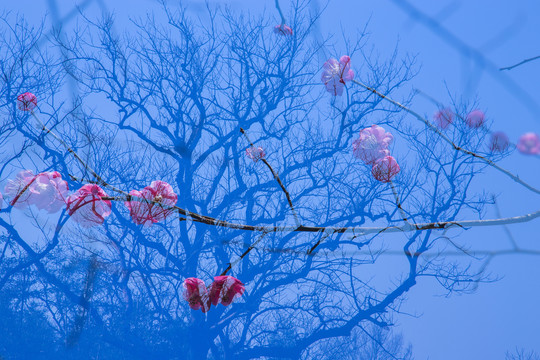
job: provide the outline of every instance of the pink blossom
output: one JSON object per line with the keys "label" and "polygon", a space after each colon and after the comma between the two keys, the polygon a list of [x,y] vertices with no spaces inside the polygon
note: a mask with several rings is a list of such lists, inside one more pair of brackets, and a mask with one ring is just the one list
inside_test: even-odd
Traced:
{"label": "pink blossom", "polygon": [[453,117],[454,115],[450,108],[445,108],[436,112],[433,117],[434,122],[438,127],[442,129],[446,129],[453,121]]}
{"label": "pink blossom", "polygon": [[484,113],[480,110],[474,110],[468,114],[465,120],[467,125],[471,128],[477,128],[481,127],[484,123],[485,119],[485,117]]}
{"label": "pink blossom", "polygon": [[102,224],[105,218],[111,214],[111,200],[104,200],[101,198],[109,196],[96,184],[86,184],[66,199],[68,213],[73,219],[84,227],[90,227]]}
{"label": "pink blossom", "polygon": [[15,179],[9,181],[5,188],[5,194],[12,198],[11,205],[21,209],[34,204],[39,210],[45,210],[50,213],[54,213],[60,210],[65,204],[65,200],[68,190],[68,186],[66,181],[62,180],[61,175],[57,172],[45,172],[34,176],[31,171],[26,170],[20,172]]}
{"label": "pink blossom", "polygon": [[203,281],[197,278],[190,277],[186,279],[183,284],[185,290],[184,295],[184,299],[188,302],[191,309],[196,310],[201,309],[204,314],[209,310],[210,306],[208,291],[206,286]]}
{"label": "pink blossom", "polygon": [[168,183],[161,181],[153,181],[150,186],[145,187],[142,191],[132,190],[129,194],[140,199],[134,199],[130,201],[126,201],[125,205],[129,208],[131,217],[136,224],[148,226],[163,220],[174,211],[171,207],[175,205],[177,201],[177,197],[172,188]]}
{"label": "pink blossom", "polygon": [[372,168],[372,174],[378,181],[385,182],[390,182],[392,178],[400,171],[400,167],[396,161],[392,156],[386,156],[376,161]]}
{"label": "pink blossom", "polygon": [[540,154],[540,140],[539,136],[535,133],[526,133],[521,136],[517,145],[517,148],[521,153],[531,155],[536,155]]}
{"label": "pink blossom", "polygon": [[231,276],[214,276],[214,281],[210,287],[209,296],[211,302],[215,307],[219,303],[225,306],[230,305],[235,298],[240,297],[244,293],[245,289],[244,284],[237,279]]}
{"label": "pink blossom", "polygon": [[360,131],[360,135],[358,139],[353,142],[353,153],[355,157],[359,158],[367,164],[372,164],[379,159],[384,157],[390,155],[388,148],[393,140],[393,136],[378,125],[373,125],[369,128],[366,128]]}
{"label": "pink blossom", "polygon": [[28,190],[32,183],[35,181],[36,177],[31,171],[27,170],[23,170],[17,174],[16,178],[12,180],[9,180],[4,189],[5,195],[11,199],[10,205],[17,208],[21,209],[25,208],[31,204],[29,200],[32,193]]}
{"label": "pink blossom", "polygon": [[0,192],[0,209],[2,207],[3,203],[3,196]]}
{"label": "pink blossom", "polygon": [[27,92],[22,94],[18,95],[17,100],[17,104],[19,109],[23,111],[32,111],[37,105],[37,99],[35,95],[29,92]]}
{"label": "pink blossom", "polygon": [[65,200],[69,189],[66,181],[62,180],[61,175],[57,171],[53,172],[46,172],[38,174],[37,176],[29,188],[31,194],[30,199],[31,203],[35,205],[39,209],[43,209],[50,213],[54,213],[60,210],[65,204]]}
{"label": "pink blossom", "polygon": [[502,152],[506,150],[509,146],[509,139],[507,135],[503,132],[498,131],[500,132],[494,132],[491,137],[490,144],[490,150],[493,152]]}
{"label": "pink blossom", "polygon": [[291,35],[293,34],[293,32],[292,28],[287,25],[283,24],[279,25],[276,25],[274,28],[274,33],[284,36]]}
{"label": "pink blossom", "polygon": [[252,146],[246,149],[246,155],[255,162],[256,162],[259,160],[264,158],[266,154],[265,153],[262,147],[258,147],[256,148],[253,146]]}
{"label": "pink blossom", "polygon": [[321,77],[321,81],[325,84],[327,91],[331,93],[335,96],[341,96],[343,93],[343,89],[346,82],[353,80],[354,76],[354,72],[350,68],[350,57],[345,55],[340,58],[339,63],[336,59],[332,58],[325,62],[323,66],[323,71]]}

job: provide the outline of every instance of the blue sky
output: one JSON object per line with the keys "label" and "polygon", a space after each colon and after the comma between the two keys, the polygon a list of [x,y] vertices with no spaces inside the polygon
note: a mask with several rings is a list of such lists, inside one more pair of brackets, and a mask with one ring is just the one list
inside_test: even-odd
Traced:
{"label": "blue sky", "polygon": [[[400,100],[416,88],[443,102],[450,101],[449,95],[458,99],[477,101],[479,107],[485,111],[495,130],[505,131],[513,142],[524,132],[540,132],[540,82],[540,60],[505,72],[497,71],[494,67],[503,67],[540,54],[538,35],[540,31],[540,2],[533,0],[525,0],[517,2],[476,0],[472,1],[443,1],[411,0],[412,5],[437,21],[441,28],[427,26],[397,5],[398,0],[369,1],[329,0],[319,24],[321,35],[333,34],[338,45],[343,34],[352,37],[368,23],[369,44],[383,58],[389,56],[397,45],[401,56],[417,56],[418,76],[393,96]],[[487,269],[502,279],[492,284],[482,284],[474,294],[444,296],[444,290],[432,279],[424,279],[408,294],[408,298],[395,320],[406,341],[412,342],[416,359],[488,359],[504,358],[504,353],[517,347],[539,352],[540,310],[537,300],[540,294],[540,271],[537,257],[526,255],[508,255],[494,258]],[[500,195],[498,203],[503,216],[514,216],[538,210],[538,198],[523,190],[516,184],[493,171],[488,171],[473,185],[477,189]],[[502,228],[482,228],[454,233],[460,240],[475,249],[491,250],[510,247],[510,242]],[[116,0],[105,5],[117,14],[117,26],[119,30],[125,27],[127,18],[141,16],[151,9],[158,9],[153,0]],[[533,184],[540,185],[540,159],[527,157],[515,152],[500,164]],[[24,14],[30,22],[37,23],[53,1],[22,0],[4,4],[4,8]],[[271,0],[234,0],[230,1],[208,0],[212,4],[228,5],[237,11],[246,10],[256,13],[264,10],[278,21],[278,15]],[[537,222],[510,226],[511,233],[522,248],[540,249]],[[436,108],[422,97],[416,97],[410,107],[430,117]],[[182,3],[195,15],[200,15],[205,2],[195,0]],[[61,18],[72,9],[73,1],[56,0]],[[93,0],[85,11],[91,14],[99,14],[99,1]],[[484,218],[496,218],[495,209],[487,207]],[[286,11],[290,1],[280,0],[282,8]],[[532,102],[519,95],[519,90],[531,97]],[[340,56],[345,49],[338,46],[335,57]],[[353,68],[363,60],[352,58]],[[326,4],[319,0],[317,5],[322,9]]]}

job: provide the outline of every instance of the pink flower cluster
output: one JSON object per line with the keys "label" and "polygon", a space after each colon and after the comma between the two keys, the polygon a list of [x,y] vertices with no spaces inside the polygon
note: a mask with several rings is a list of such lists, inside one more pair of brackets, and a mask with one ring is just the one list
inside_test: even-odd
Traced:
{"label": "pink flower cluster", "polygon": [[386,156],[376,161],[372,168],[372,174],[374,178],[381,182],[387,183],[390,182],[393,177],[400,172],[400,167],[396,160],[391,156]]}
{"label": "pink flower cluster", "polygon": [[246,149],[246,153],[247,157],[256,162],[259,160],[264,158],[266,154],[265,153],[262,147],[256,147],[252,146]]}
{"label": "pink flower cluster", "polygon": [[[16,178],[8,181],[4,190],[4,195],[10,199],[10,205],[19,209],[24,209],[31,205],[51,213],[55,213],[65,206],[68,213],[74,221],[79,222],[84,228],[102,224],[111,213],[112,205],[111,201],[107,199],[108,195],[102,188],[95,184],[86,184],[68,197],[68,185],[58,172],[45,172],[34,175],[30,170],[24,170],[19,173]],[[131,217],[136,224],[141,224],[148,226],[164,219],[173,212],[172,207],[176,204],[177,196],[169,184],[162,181],[155,181],[141,191],[132,190],[130,194],[135,198],[124,203],[129,208]],[[4,199],[0,193],[0,207]]]}
{"label": "pink flower cluster", "polygon": [[[520,153],[527,155],[540,155],[540,137],[535,133],[530,132],[524,134],[520,137],[516,147]],[[489,146],[490,151],[495,152],[502,152],[508,149],[510,145],[510,141],[507,135],[502,132],[498,131],[493,133],[492,133]]]}
{"label": "pink flower cluster", "polygon": [[353,142],[353,154],[366,163],[372,165],[379,159],[391,154],[388,148],[393,140],[393,136],[378,125],[373,125],[369,128],[366,128],[360,131],[360,135],[358,139]]}
{"label": "pink flower cluster", "polygon": [[129,194],[140,199],[136,200],[126,201],[125,204],[130,211],[130,214],[133,220],[136,224],[148,226],[163,220],[173,212],[172,207],[177,203],[177,197],[172,188],[168,183],[161,181],[153,181],[150,186],[145,187],[142,191],[132,190]]}
{"label": "pink flower cluster", "polygon": [[87,184],[80,188],[73,194],[68,197],[66,201],[68,213],[74,221],[78,222],[82,227],[90,227],[103,224],[105,218],[111,214],[111,200],[104,200],[101,198],[109,196],[97,184]]}
{"label": "pink flower cluster", "polygon": [[438,111],[434,114],[433,119],[434,123],[441,129],[446,129],[449,125],[453,123],[454,114],[450,108],[445,108]]}
{"label": "pink flower cluster", "polygon": [[[453,123],[454,119],[454,114],[450,108],[443,108],[435,113],[433,117],[433,121],[438,128],[445,130],[449,125]],[[485,120],[485,114],[480,110],[477,109],[472,111],[468,114],[464,120],[468,127],[473,128],[479,128],[484,124]]]}
{"label": "pink flower cluster", "polygon": [[17,100],[17,105],[20,110],[25,111],[32,111],[37,105],[37,99],[35,95],[29,92],[27,92],[22,94],[18,95]]}
{"label": "pink flower cluster", "polygon": [[292,28],[287,25],[283,24],[279,25],[276,25],[274,28],[274,33],[275,33],[282,36],[291,36],[293,35],[293,31]]}
{"label": "pink flower cluster", "polygon": [[337,59],[332,58],[325,62],[323,66],[323,71],[321,77],[321,81],[325,84],[327,91],[336,96],[342,96],[344,87],[347,81],[352,81],[354,77],[354,72],[350,68],[350,57],[345,55],[340,58],[339,63]]}
{"label": "pink flower cluster", "polygon": [[220,303],[225,306],[230,305],[233,301],[244,293],[245,289],[244,284],[237,279],[231,276],[215,276],[213,282],[207,290],[205,283],[200,279],[191,277],[186,279],[184,282],[185,293],[184,291],[184,299],[188,301],[189,305],[193,310],[197,310],[201,309],[204,314],[209,310],[211,305],[217,306]]}
{"label": "pink flower cluster", "polygon": [[484,124],[485,120],[485,115],[482,111],[477,109],[478,110],[474,110],[468,114],[465,120],[466,124],[471,128],[478,128],[480,127]]}
{"label": "pink flower cluster", "polygon": [[25,170],[19,173],[14,180],[9,180],[5,187],[4,192],[7,197],[11,198],[10,205],[19,209],[23,209],[31,205],[35,206],[41,210],[45,210],[50,213],[55,213],[61,209],[64,205],[68,190],[68,186],[66,181],[62,180],[61,175],[57,172],[45,172],[34,175],[31,171]]}
{"label": "pink flower cluster", "polygon": [[502,152],[506,150],[509,146],[510,142],[508,136],[503,132],[497,131],[492,134],[489,147],[492,152]]}
{"label": "pink flower cluster", "polygon": [[517,145],[517,148],[521,153],[529,155],[536,155],[540,154],[540,139],[538,135],[534,133],[530,132],[531,133],[526,133],[521,136]]}
{"label": "pink flower cluster", "polygon": [[393,177],[400,171],[400,167],[394,158],[390,154],[388,148],[393,140],[393,136],[378,125],[372,125],[370,128],[366,128],[360,131],[360,135],[358,139],[353,142],[353,152],[354,156],[360,159],[367,164],[372,166],[372,174],[377,181],[386,182],[390,182]]}

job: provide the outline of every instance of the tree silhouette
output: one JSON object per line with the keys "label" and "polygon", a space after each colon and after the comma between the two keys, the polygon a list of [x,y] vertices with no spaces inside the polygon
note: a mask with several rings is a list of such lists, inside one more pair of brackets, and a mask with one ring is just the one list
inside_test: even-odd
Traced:
{"label": "tree silhouette", "polygon": [[[447,291],[469,291],[486,278],[481,262],[453,262],[446,253],[469,254],[458,238],[465,228],[531,221],[540,213],[479,221],[484,206],[496,200],[471,192],[471,182],[484,169],[492,166],[535,193],[540,191],[495,163],[511,150],[492,151],[488,124],[478,120],[477,104],[461,104],[440,108],[453,116],[443,127],[412,110],[409,97],[401,104],[392,95],[415,75],[414,61],[397,53],[385,61],[369,55],[363,35],[344,49],[328,40],[313,44],[309,37],[319,14],[309,14],[309,2],[294,2],[287,20],[278,4],[281,22],[209,8],[204,19],[196,20],[163,6],[161,19],[152,16],[133,23],[133,31],[121,35],[114,30],[112,16],[96,20],[82,16],[83,21],[73,34],[57,33],[43,41],[62,49],[59,57],[35,45],[44,38],[42,29],[33,30],[20,19],[3,21],[1,110],[6,120],[0,129],[2,149],[2,179],[13,179],[22,168],[35,171],[16,194],[27,194],[36,176],[57,171],[72,191],[60,213],[46,214],[29,199],[24,209],[15,209],[15,196],[5,198],[1,216],[0,304],[7,315],[3,329],[17,325],[25,338],[44,351],[43,358],[62,351],[66,358],[191,358],[195,359],[300,358],[411,358],[411,352],[389,329],[404,297],[420,277],[435,277]],[[190,306],[184,297],[184,280],[195,277],[208,284],[218,275],[235,277],[245,285],[245,292],[233,305],[223,292],[210,308]],[[67,78],[75,79],[79,94],[68,101],[63,86]],[[0,341],[6,359],[21,345],[9,338]],[[336,54],[323,65],[317,61],[322,46]],[[389,267],[381,255],[388,251],[399,256],[400,262]],[[33,340],[32,329],[48,336]]]}

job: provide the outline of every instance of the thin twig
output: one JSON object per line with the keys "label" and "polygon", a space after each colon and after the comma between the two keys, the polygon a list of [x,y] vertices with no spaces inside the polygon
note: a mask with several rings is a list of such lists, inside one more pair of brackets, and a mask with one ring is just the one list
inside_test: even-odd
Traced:
{"label": "thin twig", "polygon": [[312,246],[307,252],[306,254],[311,256],[314,255],[313,252],[323,241],[331,235],[331,233],[325,231],[317,243]]}
{"label": "thin twig", "polygon": [[[290,208],[294,218],[297,226],[301,226],[301,223],[296,212],[294,207],[289,193],[282,182],[278,175],[274,170],[272,167],[265,158],[262,158],[261,161],[267,166],[285,194]],[[243,128],[240,128],[240,131],[244,136],[251,147],[254,147],[254,145],[249,138],[247,134]]]}
{"label": "thin twig", "polygon": [[[504,229],[514,248],[514,249],[518,250],[520,248],[519,247],[512,234],[509,229],[506,225],[503,225],[503,229]],[[501,213],[496,200],[495,196],[492,196],[492,198],[494,205],[497,217],[501,218]]]}
{"label": "thin twig", "polygon": [[532,61],[537,60],[535,59],[540,59],[540,55],[530,58],[526,59],[518,63],[508,67],[504,67],[499,69],[500,71],[509,70],[513,69],[514,68],[529,62]]}
{"label": "thin twig", "polygon": [[408,220],[405,212],[402,207],[398,194],[392,181],[390,181],[389,184],[391,188],[396,202],[396,206],[398,207],[398,211],[399,210],[403,220],[405,223],[406,224],[410,226],[410,224]]}
{"label": "thin twig", "polygon": [[263,232],[255,242],[251,245],[248,248],[240,257],[233,262],[229,263],[227,268],[221,273],[221,276],[225,276],[228,272],[229,271],[246,256],[249,252],[255,248],[256,248],[257,244],[265,237],[267,233]]}

